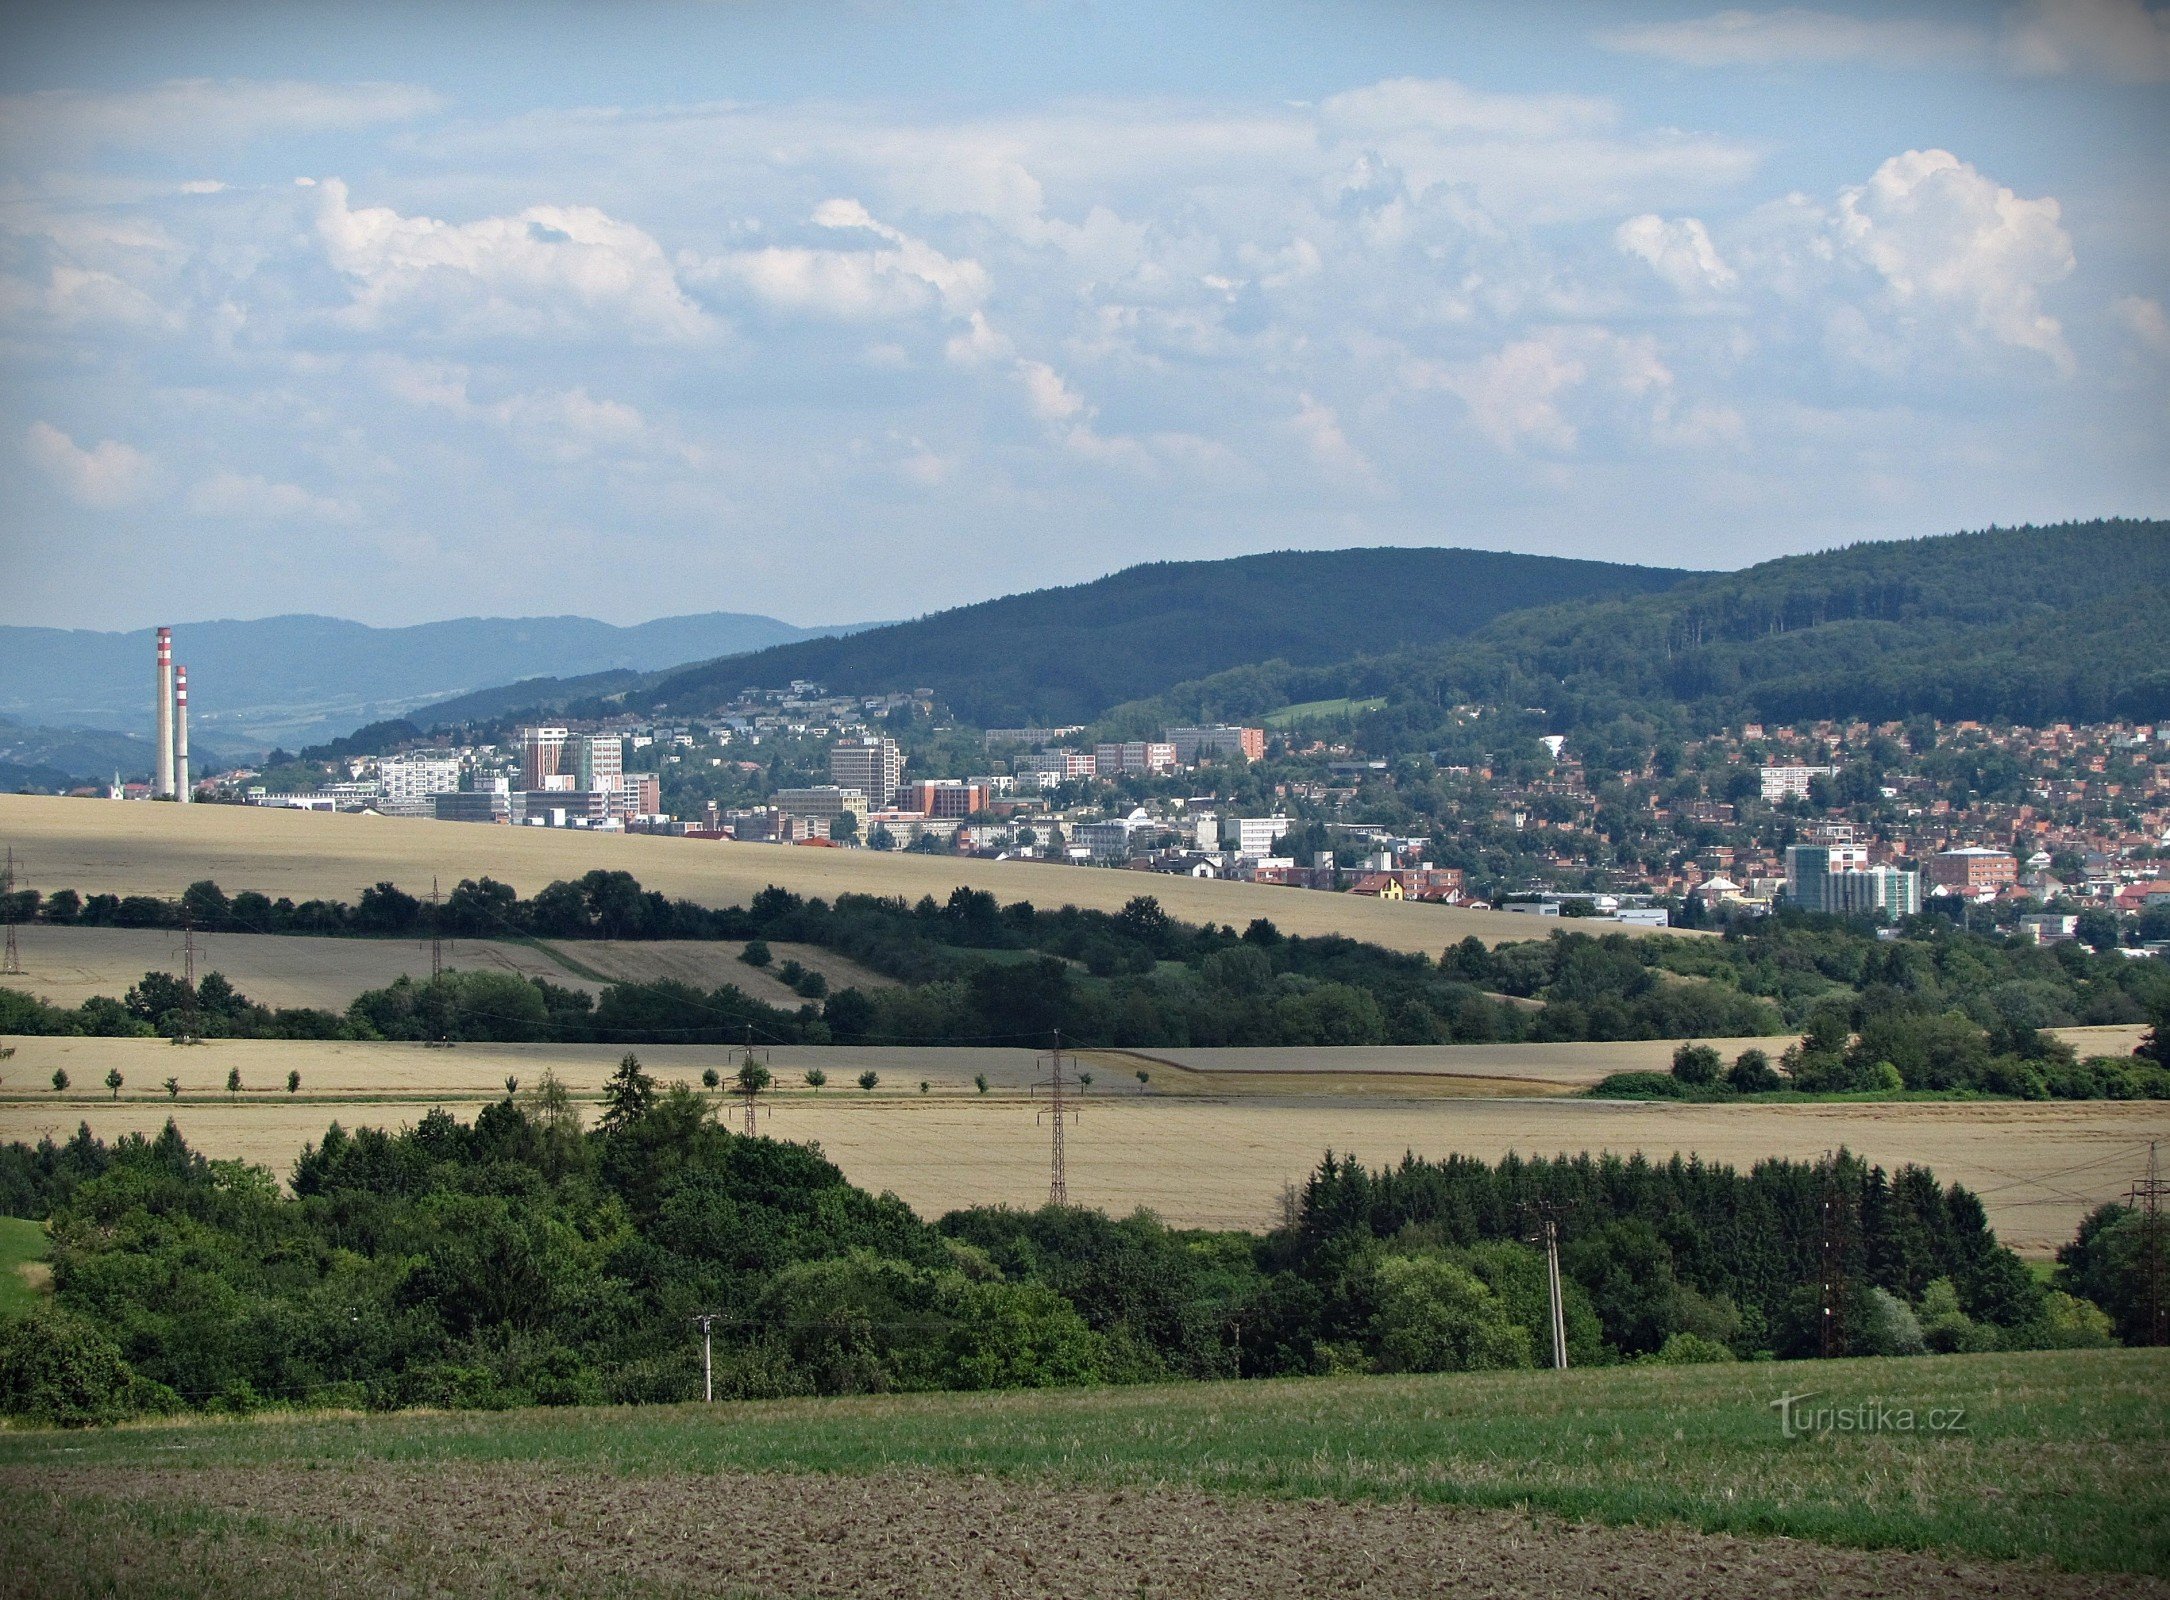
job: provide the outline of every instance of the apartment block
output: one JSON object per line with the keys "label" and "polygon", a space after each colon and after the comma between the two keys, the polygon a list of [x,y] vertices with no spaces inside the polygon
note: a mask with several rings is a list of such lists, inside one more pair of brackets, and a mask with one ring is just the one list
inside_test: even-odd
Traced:
{"label": "apartment block", "polygon": [[520,729],[522,757],[519,787],[525,792],[571,788],[571,773],[565,770],[564,759],[569,733],[564,727],[535,726]]}
{"label": "apartment block", "polygon": [[779,789],[772,798],[773,807],[787,815],[829,821],[847,811],[862,818],[875,808],[866,793],[858,788],[827,785],[811,787]]}
{"label": "apartment block", "polygon": [[1177,764],[1185,766],[1195,765],[1203,756],[1251,761],[1262,759],[1265,751],[1265,732],[1263,728],[1222,725],[1168,728],[1162,737],[1174,748]]}
{"label": "apartment block", "polygon": [[923,780],[902,785],[899,790],[898,809],[917,812],[930,818],[961,819],[986,810],[991,798],[987,785],[981,780]]}
{"label": "apartment block", "polygon": [[1789,798],[1806,798],[1811,781],[1818,777],[1830,778],[1836,775],[1837,768],[1830,766],[1802,765],[1766,765],[1760,771],[1761,793],[1764,802],[1773,803]]}
{"label": "apartment block", "polygon": [[1104,742],[1096,746],[1094,762],[1096,772],[1100,777],[1153,775],[1174,770],[1177,764],[1176,745],[1161,741]]}
{"label": "apartment block", "polygon": [[1983,848],[1962,848],[1942,851],[1930,856],[1926,864],[1928,880],[1932,886],[1975,899],[1990,899],[2001,890],[2017,884],[2018,862],[2008,851]]}
{"label": "apartment block", "polygon": [[857,790],[865,796],[874,810],[884,810],[894,806],[903,768],[903,760],[896,742],[883,736],[840,741],[830,752],[831,783],[836,787]]}

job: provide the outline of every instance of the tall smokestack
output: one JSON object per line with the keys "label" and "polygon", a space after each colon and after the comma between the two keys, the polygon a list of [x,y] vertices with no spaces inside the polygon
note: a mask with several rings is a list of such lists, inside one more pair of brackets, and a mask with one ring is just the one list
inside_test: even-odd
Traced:
{"label": "tall smokestack", "polygon": [[175,745],[176,799],[186,804],[193,798],[189,764],[189,727],[187,675],[185,665],[175,665]]}
{"label": "tall smokestack", "polygon": [[155,701],[155,757],[152,787],[152,799],[169,798],[174,794],[174,684],[170,627],[159,627],[156,631],[157,651]]}

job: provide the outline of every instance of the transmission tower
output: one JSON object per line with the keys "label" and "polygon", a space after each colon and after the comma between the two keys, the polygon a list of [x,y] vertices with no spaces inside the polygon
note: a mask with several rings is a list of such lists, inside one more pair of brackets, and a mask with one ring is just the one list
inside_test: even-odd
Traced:
{"label": "transmission tower", "polygon": [[[756,1137],[759,1088],[752,1085],[750,1075],[741,1075],[738,1091],[743,1100],[745,1137]],[[766,1067],[770,1059],[770,1051],[765,1047],[757,1047],[753,1041],[753,1025],[749,1020],[745,1025],[741,1070],[758,1065]]]}
{"label": "transmission tower", "polygon": [[5,903],[5,944],[4,957],[0,957],[0,975],[20,975],[24,972],[21,963],[13,895],[15,882],[15,858],[11,845],[7,850],[4,870],[0,868],[0,901]]}
{"label": "transmission tower", "polygon": [[441,978],[443,970],[443,957],[439,915],[439,879],[433,874],[431,900],[431,976],[433,981]]}
{"label": "transmission tower", "polygon": [[2128,1193],[2128,1201],[2139,1213],[2141,1220],[2141,1242],[2142,1304],[2149,1345],[2160,1346],[2170,1342],[2170,1296],[2166,1296],[2162,1201],[2168,1186],[2160,1173],[2157,1144],[2150,1142],[2146,1176],[2134,1183]]}
{"label": "transmission tower", "polygon": [[1837,1181],[1835,1165],[1827,1155],[1825,1169],[1825,1188],[1822,1201],[1819,1250],[1820,1264],[1820,1354],[1827,1359],[1845,1355],[1844,1301],[1845,1297],[1844,1238],[1845,1208]]}
{"label": "transmission tower", "polygon": [[1078,1115],[1077,1109],[1066,1104],[1067,1087],[1063,1071],[1064,1055],[1058,1029],[1054,1031],[1051,1053],[1038,1059],[1049,1063],[1049,1077],[1034,1084],[1034,1092],[1044,1089],[1048,1092],[1048,1104],[1035,1117],[1046,1122],[1051,1126],[1049,1205],[1067,1207],[1065,1121]]}

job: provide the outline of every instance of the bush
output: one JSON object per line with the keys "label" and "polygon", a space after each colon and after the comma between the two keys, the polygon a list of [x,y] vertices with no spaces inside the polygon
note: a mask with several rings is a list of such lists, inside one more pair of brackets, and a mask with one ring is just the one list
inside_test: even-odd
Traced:
{"label": "bush", "polygon": [[174,1410],[175,1398],[161,1386],[145,1383],[132,1372],[115,1343],[92,1324],[59,1309],[46,1306],[19,1320],[0,1324],[0,1411],[46,1424],[74,1427],[110,1422],[141,1410]]}
{"label": "bush", "polygon": [[1652,1099],[1681,1098],[1684,1087],[1682,1082],[1670,1074],[1651,1071],[1635,1071],[1609,1074],[1588,1092],[1593,1098]]}
{"label": "bush", "polygon": [[1707,1045],[1683,1042],[1674,1052],[1671,1069],[1672,1076],[1682,1083],[1694,1087],[1704,1087],[1716,1082],[1720,1072],[1721,1058],[1715,1049]]}
{"label": "bush", "polygon": [[1783,1087],[1783,1081],[1773,1066],[1767,1053],[1760,1048],[1748,1047],[1741,1052],[1726,1073],[1726,1083],[1733,1091],[1744,1094],[1773,1092]]}
{"label": "bush", "polygon": [[1732,1350],[1723,1343],[1688,1332],[1676,1332],[1668,1337],[1662,1347],[1648,1359],[1660,1365],[1714,1364],[1730,1362],[1736,1359]]}
{"label": "bush", "polygon": [[1863,1296],[1855,1344],[1860,1353],[1887,1356],[1917,1355],[1925,1352],[1926,1344],[1921,1325],[1912,1308],[1895,1295],[1881,1288],[1872,1288]]}
{"label": "bush", "polygon": [[1377,1310],[1370,1321],[1369,1338],[1379,1370],[1391,1372],[1431,1372],[1526,1367],[1532,1365],[1532,1343],[1528,1330],[1511,1320],[1504,1306],[1478,1276],[1438,1256],[1389,1255],[1379,1260],[1374,1271]]}
{"label": "bush", "polygon": [[771,962],[771,952],[767,943],[759,938],[747,941],[739,959],[746,964],[758,968],[765,968]]}

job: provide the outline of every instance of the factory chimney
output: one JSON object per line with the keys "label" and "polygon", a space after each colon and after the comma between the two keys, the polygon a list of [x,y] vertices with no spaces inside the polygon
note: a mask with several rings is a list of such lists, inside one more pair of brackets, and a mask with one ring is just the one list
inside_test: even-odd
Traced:
{"label": "factory chimney", "polygon": [[189,724],[187,675],[185,665],[175,665],[175,741],[174,760],[176,772],[176,799],[185,804],[193,798],[189,762]]}
{"label": "factory chimney", "polygon": [[161,626],[156,631],[157,653],[155,687],[155,755],[151,795],[154,800],[172,798],[174,791],[174,683],[170,628]]}

